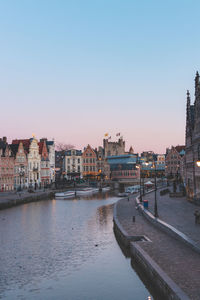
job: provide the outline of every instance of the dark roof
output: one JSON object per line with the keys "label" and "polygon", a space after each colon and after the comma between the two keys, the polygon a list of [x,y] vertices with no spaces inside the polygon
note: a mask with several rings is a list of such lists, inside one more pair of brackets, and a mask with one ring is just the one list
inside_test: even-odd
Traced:
{"label": "dark roof", "polygon": [[12,144],[18,144],[18,146],[21,141],[23,144],[24,149],[27,154],[29,151],[29,149],[30,143],[32,139],[18,139],[20,140],[17,139],[15,140],[14,141],[13,139]]}
{"label": "dark roof", "polygon": [[66,150],[65,152],[65,156],[71,156],[72,155],[72,151],[75,151],[75,156],[81,156],[82,155],[82,151],[80,150],[72,149],[70,150]]}
{"label": "dark roof", "polygon": [[5,144],[5,142],[1,140],[0,143],[0,149],[4,150],[2,151],[3,153],[2,154],[4,155],[7,144],[6,142]]}
{"label": "dark roof", "polygon": [[18,151],[19,144],[11,144],[9,145],[11,149],[13,155],[16,156],[16,155]]}
{"label": "dark roof", "polygon": [[183,150],[185,151],[185,145],[179,145],[175,147],[176,151],[179,153]]}
{"label": "dark roof", "polygon": [[49,145],[53,145],[54,143],[54,141],[46,141],[46,145],[48,146]]}

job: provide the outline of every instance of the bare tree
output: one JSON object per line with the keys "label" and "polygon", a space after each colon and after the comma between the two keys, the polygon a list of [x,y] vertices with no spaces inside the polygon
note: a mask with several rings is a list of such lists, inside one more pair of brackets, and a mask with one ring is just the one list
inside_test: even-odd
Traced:
{"label": "bare tree", "polygon": [[65,151],[70,150],[74,148],[74,145],[70,144],[67,144],[59,142],[59,143],[56,144],[56,147],[57,151]]}

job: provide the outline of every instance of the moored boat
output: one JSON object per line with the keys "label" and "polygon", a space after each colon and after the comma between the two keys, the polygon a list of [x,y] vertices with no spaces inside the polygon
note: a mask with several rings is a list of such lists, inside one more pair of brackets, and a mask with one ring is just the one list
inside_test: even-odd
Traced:
{"label": "moored boat", "polygon": [[75,196],[75,191],[65,191],[67,192],[55,193],[55,197],[58,198],[64,198],[71,197]]}
{"label": "moored boat", "polygon": [[76,193],[78,196],[81,195],[85,195],[95,193],[96,193],[100,190],[97,188],[83,188],[85,189],[77,190]]}

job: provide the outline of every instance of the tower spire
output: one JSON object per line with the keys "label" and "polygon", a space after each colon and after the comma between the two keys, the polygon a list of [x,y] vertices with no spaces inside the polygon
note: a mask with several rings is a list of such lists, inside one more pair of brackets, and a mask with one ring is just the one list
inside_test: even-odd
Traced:
{"label": "tower spire", "polygon": [[189,90],[187,90],[187,100],[186,115],[186,123],[188,123],[189,125],[190,121],[190,107],[191,103],[190,94]]}
{"label": "tower spire", "polygon": [[199,86],[200,84],[199,79],[200,77],[198,71],[196,72],[195,81],[195,96],[199,95],[198,94]]}

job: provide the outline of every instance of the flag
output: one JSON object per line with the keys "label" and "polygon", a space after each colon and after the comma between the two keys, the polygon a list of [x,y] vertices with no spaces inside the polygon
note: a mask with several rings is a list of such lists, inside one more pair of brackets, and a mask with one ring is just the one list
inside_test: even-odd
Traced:
{"label": "flag", "polygon": [[108,135],[108,133],[105,133],[104,136],[107,137]]}
{"label": "flag", "polygon": [[120,136],[120,133],[117,133],[116,136]]}

